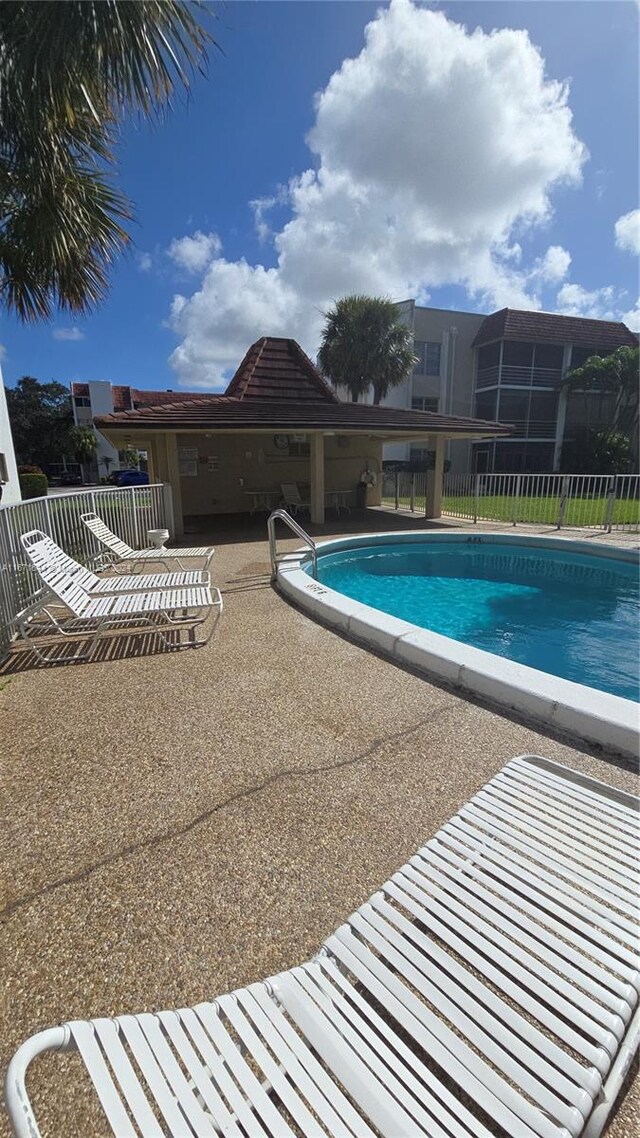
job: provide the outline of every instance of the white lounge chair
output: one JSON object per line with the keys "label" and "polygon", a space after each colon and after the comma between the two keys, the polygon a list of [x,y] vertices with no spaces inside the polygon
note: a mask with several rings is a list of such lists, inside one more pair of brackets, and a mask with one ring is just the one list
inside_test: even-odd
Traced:
{"label": "white lounge chair", "polygon": [[26,1070],[34,1056],[50,1050],[78,1050],[115,1136],[266,1138],[338,1136],[342,1138],[491,1138],[593,1138],[600,1135],[637,1046],[640,1029],[636,851],[638,800],[540,757],[525,756],[512,760],[462,810],[333,935],[313,961],[194,1008],[73,1022],[37,1033],[18,1050],[7,1071],[5,1099],[17,1138],[37,1138],[39,1131],[25,1085]]}
{"label": "white lounge chair", "polygon": [[[182,588],[167,588],[146,592],[128,592],[91,596],[65,563],[60,564],[59,549],[42,531],[34,530],[22,535],[21,544],[43,583],[43,589],[17,619],[19,632],[43,661],[53,662],[60,657],[42,651],[39,642],[45,634],[56,633],[71,640],[90,639],[87,651],[63,657],[65,662],[89,658],[97,642],[104,634],[118,632],[129,635],[138,632],[153,632],[169,647],[200,646],[208,642],[213,630],[213,621],[207,637],[197,639],[196,631],[215,610],[222,612],[223,602],[219,590],[209,585],[194,585]],[[53,610],[58,603],[65,607],[66,615],[57,616]]]}
{"label": "white lounge chair", "polygon": [[310,501],[304,500],[296,482],[292,483],[281,484],[282,499],[285,508],[294,516],[299,512],[303,510],[308,511],[310,508]]}
{"label": "white lounge chair", "polygon": [[34,539],[39,535],[41,555],[50,561],[52,568],[70,574],[77,583],[89,594],[110,594],[131,591],[170,589],[210,585],[210,573],[205,570],[197,570],[142,574],[123,574],[101,577],[69,556],[50,538],[43,531],[31,530],[28,535]]}
{"label": "white lounge chair", "polygon": [[96,513],[86,513],[80,516],[83,523],[100,543],[105,547],[106,552],[99,555],[101,567],[126,562],[132,565],[153,563],[162,564],[169,562],[176,564],[180,569],[185,570],[183,562],[195,559],[204,561],[203,569],[207,569],[215,551],[213,547],[168,548],[134,550],[109,529],[102,519]]}

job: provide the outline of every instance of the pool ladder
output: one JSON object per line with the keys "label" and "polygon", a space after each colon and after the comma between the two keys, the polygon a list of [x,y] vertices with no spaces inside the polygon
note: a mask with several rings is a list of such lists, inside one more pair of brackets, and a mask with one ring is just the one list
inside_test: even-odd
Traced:
{"label": "pool ladder", "polygon": [[270,514],[267,520],[267,525],[272,581],[276,580],[278,563],[277,542],[275,532],[275,522],[279,519],[297,536],[308,546],[311,552],[313,577],[317,580],[317,559],[316,544],[299,523],[284,509],[277,509]]}

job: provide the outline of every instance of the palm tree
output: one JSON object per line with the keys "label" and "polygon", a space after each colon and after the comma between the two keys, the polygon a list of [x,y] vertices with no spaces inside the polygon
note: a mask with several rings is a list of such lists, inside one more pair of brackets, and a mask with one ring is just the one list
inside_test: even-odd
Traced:
{"label": "palm tree", "polygon": [[56,306],[74,313],[85,313],[107,294],[109,266],[130,240],[124,224],[132,218],[131,203],[112,183],[119,123],[132,110],[146,117],[158,116],[168,107],[176,90],[187,89],[193,69],[204,64],[209,33],[200,25],[195,10],[205,6],[198,0],[189,4],[172,0],[14,0],[0,7],[0,301],[25,322],[50,317]]}
{"label": "palm tree", "polygon": [[374,403],[379,404],[389,390],[403,382],[411,372],[417,361],[413,351],[413,337],[410,329],[400,320],[397,307],[390,299],[353,295],[341,298],[326,315],[318,359],[319,367],[334,385],[347,387],[354,403],[373,386]]}

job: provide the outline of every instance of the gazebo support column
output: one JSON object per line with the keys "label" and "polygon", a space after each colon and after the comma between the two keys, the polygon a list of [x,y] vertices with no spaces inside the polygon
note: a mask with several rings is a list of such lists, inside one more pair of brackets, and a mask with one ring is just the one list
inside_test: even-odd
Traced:
{"label": "gazebo support column", "polygon": [[444,467],[445,439],[443,435],[435,435],[432,439],[435,451],[435,458],[434,469],[427,472],[426,485],[425,518],[439,518],[441,514]]}
{"label": "gazebo support column", "polygon": [[310,449],[310,511],[311,521],[316,524],[323,524],[325,519],[324,458],[324,435],[314,432],[311,436]]}

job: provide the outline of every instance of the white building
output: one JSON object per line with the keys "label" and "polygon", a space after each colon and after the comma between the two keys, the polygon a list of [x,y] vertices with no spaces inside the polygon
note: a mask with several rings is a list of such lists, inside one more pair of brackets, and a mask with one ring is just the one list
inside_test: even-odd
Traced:
{"label": "white building", "polygon": [[1,505],[7,505],[21,501],[21,495],[13,442],[10,425],[5,390],[0,369],[0,487]]}

